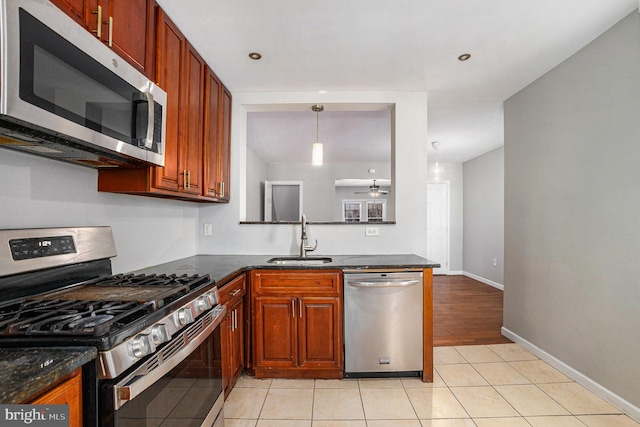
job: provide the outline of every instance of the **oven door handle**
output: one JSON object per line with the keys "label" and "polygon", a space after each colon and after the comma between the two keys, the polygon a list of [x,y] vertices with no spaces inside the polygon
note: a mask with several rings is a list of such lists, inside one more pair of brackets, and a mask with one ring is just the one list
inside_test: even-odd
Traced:
{"label": "oven door handle", "polygon": [[189,339],[189,332],[192,327],[196,327],[206,316],[201,317],[190,327],[180,332],[181,333],[162,349],[171,348],[174,343],[181,340],[186,343],[179,351],[171,355],[167,358],[160,358],[161,352],[155,354],[141,366],[118,383],[113,386],[115,408],[116,410],[123,406],[126,402],[132,400],[139,395],[156,382],[179,364],[203,343],[221,322],[225,315],[227,310],[224,305],[217,305],[210,312],[214,319],[202,330],[196,335]]}

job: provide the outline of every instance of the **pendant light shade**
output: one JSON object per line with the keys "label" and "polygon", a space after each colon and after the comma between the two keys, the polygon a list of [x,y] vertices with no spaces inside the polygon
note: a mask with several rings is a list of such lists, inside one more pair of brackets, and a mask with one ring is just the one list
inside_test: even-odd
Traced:
{"label": "pendant light shade", "polygon": [[445,181],[446,177],[444,168],[439,164],[437,151],[440,145],[440,141],[435,141],[431,144],[436,153],[435,165],[429,169],[428,174],[428,182],[436,183]]}
{"label": "pendant light shade", "polygon": [[312,144],[312,165],[314,165],[318,166],[323,164],[323,144],[319,142],[316,142]]}
{"label": "pendant light shade", "polygon": [[316,142],[312,144],[312,165],[319,166],[323,164],[323,144],[319,140],[319,112],[323,111],[324,107],[321,105],[313,105],[312,110],[316,112]]}

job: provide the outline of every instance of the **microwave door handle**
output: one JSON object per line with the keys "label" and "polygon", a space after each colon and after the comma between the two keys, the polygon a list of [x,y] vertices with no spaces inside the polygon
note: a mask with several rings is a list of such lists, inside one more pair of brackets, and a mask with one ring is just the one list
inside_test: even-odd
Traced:
{"label": "microwave door handle", "polygon": [[152,94],[148,92],[138,92],[134,97],[134,104],[138,105],[143,102],[147,104],[147,117],[146,136],[138,140],[138,145],[147,149],[152,149],[153,145],[154,127],[154,119],[155,115],[154,109],[155,107]]}

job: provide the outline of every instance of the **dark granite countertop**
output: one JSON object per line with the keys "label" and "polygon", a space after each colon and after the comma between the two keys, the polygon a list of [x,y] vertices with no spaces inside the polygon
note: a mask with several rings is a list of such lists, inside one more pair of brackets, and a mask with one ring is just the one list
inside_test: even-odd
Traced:
{"label": "dark granite countertop", "polygon": [[0,348],[0,394],[0,404],[15,404],[23,402],[40,391],[55,383],[61,378],[94,359],[97,355],[97,350],[92,347],[49,347],[45,348]]}
{"label": "dark granite countertop", "polygon": [[266,269],[287,270],[302,269],[325,270],[348,270],[424,268],[435,268],[440,266],[439,264],[414,254],[384,255],[322,255],[310,254],[309,257],[322,257],[327,256],[332,258],[332,262],[318,265],[282,265],[267,263],[270,258],[289,255],[198,255],[181,259],[156,266],[137,271],[137,273],[155,274],[208,274],[215,282],[225,282],[243,272],[255,269]]}

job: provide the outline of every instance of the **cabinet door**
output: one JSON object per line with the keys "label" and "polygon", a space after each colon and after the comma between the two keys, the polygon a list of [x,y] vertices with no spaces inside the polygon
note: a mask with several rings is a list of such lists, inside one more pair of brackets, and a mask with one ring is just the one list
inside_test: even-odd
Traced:
{"label": "cabinet door", "polygon": [[204,152],[205,156],[204,172],[205,182],[204,195],[225,202],[229,201],[230,136],[231,114],[231,96],[213,72],[207,66],[205,90]]}
{"label": "cabinet door", "polygon": [[233,325],[231,339],[231,379],[232,377],[231,387],[233,387],[237,379],[241,374],[244,367],[244,318],[243,301],[241,297],[233,307],[232,315]]}
{"label": "cabinet door", "polygon": [[159,8],[158,13],[156,43],[156,80],[159,86],[167,93],[166,116],[165,161],[164,167],[153,167],[153,186],[162,189],[178,191],[181,183],[181,172],[179,166],[179,160],[180,140],[179,127],[181,104],[180,106],[183,72],[183,60],[186,47],[186,39],[164,12]]}
{"label": "cabinet door", "polygon": [[[97,22],[97,0],[89,1],[91,0],[51,0],[51,2],[82,26],[89,31],[96,28]],[[91,19],[91,15],[93,15],[93,26],[88,25]]]}
{"label": "cabinet door", "polygon": [[267,297],[260,296],[255,298],[255,357],[254,364],[256,368],[265,367],[296,367],[295,355],[296,339],[296,319],[292,313],[296,308],[296,299],[288,297]]}
{"label": "cabinet door", "polygon": [[[102,38],[105,42],[109,43],[109,31],[111,31],[111,48],[120,56],[147,76],[152,76],[154,23],[154,0],[108,0],[107,13],[103,20],[107,22],[107,29]],[[111,17],[111,29],[108,23]]]}
{"label": "cabinet door", "polygon": [[208,197],[217,197],[221,189],[217,174],[218,162],[218,148],[220,140],[220,122],[219,118],[222,113],[220,106],[222,85],[215,75],[212,70],[207,67],[205,87],[205,104],[204,129],[204,195]]}
{"label": "cabinet door", "polygon": [[221,138],[218,145],[217,168],[217,175],[221,188],[219,191],[218,198],[229,203],[230,197],[230,175],[231,125],[231,95],[229,91],[223,87],[222,94]]}
{"label": "cabinet door", "polygon": [[82,376],[80,370],[73,377],[57,386],[43,395],[31,402],[34,404],[67,404],[69,407],[69,427],[82,427]]}
{"label": "cabinet door", "polygon": [[185,51],[183,85],[182,92],[184,96],[181,103],[182,115],[179,133],[183,146],[179,163],[183,178],[181,191],[193,194],[202,194],[202,185],[203,173],[202,162],[203,154],[202,150],[203,144],[203,122],[204,78],[205,62],[189,43]]}
{"label": "cabinet door", "polygon": [[226,398],[234,386],[244,367],[244,319],[243,300],[240,296],[229,308],[225,317],[221,325],[223,361],[223,385]]}
{"label": "cabinet door", "polygon": [[341,308],[340,299],[336,297],[304,297],[298,299],[299,311],[298,327],[299,331],[298,342],[298,363],[299,367],[318,368],[342,368]]}

